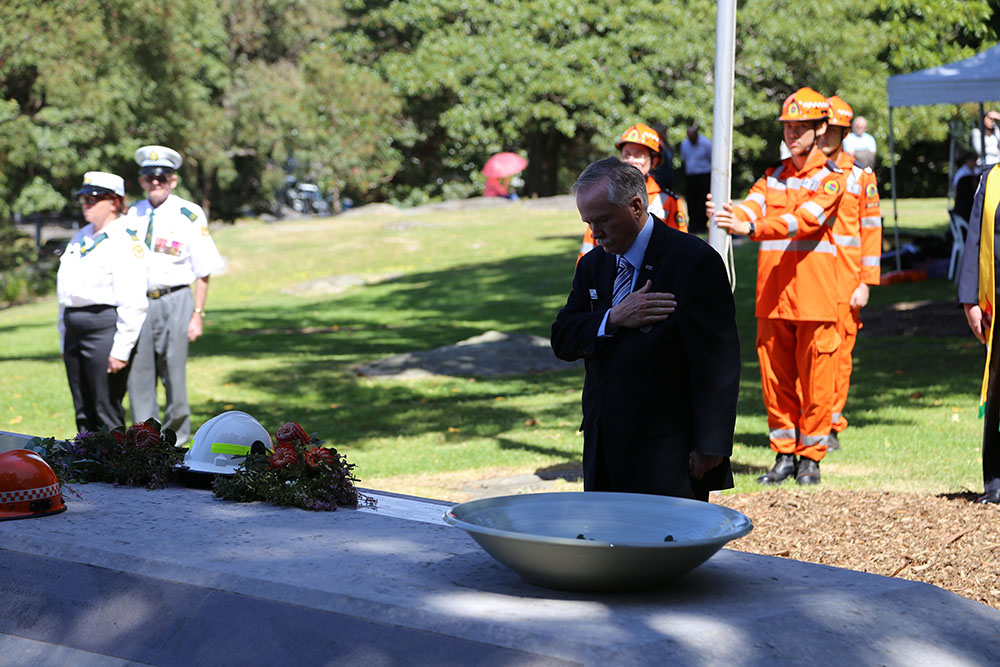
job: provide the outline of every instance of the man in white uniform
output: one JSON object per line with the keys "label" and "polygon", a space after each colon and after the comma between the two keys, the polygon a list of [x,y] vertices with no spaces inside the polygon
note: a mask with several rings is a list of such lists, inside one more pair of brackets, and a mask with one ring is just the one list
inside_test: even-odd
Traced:
{"label": "man in white uniform", "polygon": [[[159,419],[156,391],[158,380],[163,382],[166,399],[162,424],[176,432],[178,445],[186,443],[190,436],[190,412],[186,389],[186,364],[189,344],[201,336],[210,275],[223,267],[223,261],[209,234],[205,213],[201,207],[173,194],[178,182],[176,171],[182,164],[182,157],[174,150],[161,146],[144,146],[135,152],[135,160],[140,166],[140,185],[148,196],[129,211],[140,231],[140,236],[150,251],[148,281],[149,310],[137,346],[128,385],[133,420],[138,424],[151,417]],[[195,286],[193,295],[190,286],[193,281]]]}

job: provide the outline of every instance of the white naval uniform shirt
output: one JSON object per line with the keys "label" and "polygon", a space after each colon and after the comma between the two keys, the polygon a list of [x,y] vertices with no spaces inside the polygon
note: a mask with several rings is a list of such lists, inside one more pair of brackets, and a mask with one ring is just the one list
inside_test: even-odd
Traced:
{"label": "white naval uniform shirt", "polygon": [[148,252],[133,228],[129,227],[124,216],[107,224],[100,233],[95,233],[93,225],[88,224],[76,233],[61,256],[57,276],[57,292],[59,307],[58,326],[61,350],[65,351],[65,333],[64,308],[103,305],[116,307],[117,323],[110,356],[123,361],[128,360],[145,319],[147,310],[146,281]]}
{"label": "white naval uniform shirt", "polygon": [[191,202],[172,194],[160,206],[153,208],[148,199],[141,200],[128,211],[127,219],[137,227],[140,240],[149,240],[150,253],[148,285],[150,289],[189,285],[197,278],[204,278],[224,267],[224,262],[209,234],[206,215],[201,207]]}

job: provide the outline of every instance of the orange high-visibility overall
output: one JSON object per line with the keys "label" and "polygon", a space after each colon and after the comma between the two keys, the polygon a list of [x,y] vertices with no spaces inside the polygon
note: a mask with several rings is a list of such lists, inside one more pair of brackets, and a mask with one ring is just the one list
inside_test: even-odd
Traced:
{"label": "orange high-visibility overall", "polygon": [[[685,203],[670,190],[663,190],[651,176],[647,176],[646,185],[648,200],[648,211],[665,222],[668,226],[683,232],[688,233],[687,212]],[[577,261],[595,247],[592,231],[587,225]]]}
{"label": "orange high-visibility overall", "polygon": [[758,321],[757,350],[760,363],[763,399],[768,414],[770,448],[781,454],[796,454],[819,462],[825,455],[831,424],[837,349],[836,267],[837,255],[832,230],[847,181],[844,172],[814,147],[800,171],[796,169],[790,157],[768,171],[755,183],[746,199],[734,207],[735,218],[756,224],[752,240],[759,242],[756,314]]}
{"label": "orange high-visibility overall", "polygon": [[837,352],[837,367],[832,418],[832,430],[839,434],[849,425],[843,413],[848,394],[853,366],[852,356],[858,331],[862,327],[859,311],[850,308],[849,303],[852,293],[860,284],[879,285],[882,223],[876,175],[870,168],[862,168],[854,164],[854,159],[841,151],[836,163],[846,174],[846,191],[838,211],[837,220],[834,226],[834,239],[837,245],[838,287],[837,293],[838,311],[838,334],[842,340]]}

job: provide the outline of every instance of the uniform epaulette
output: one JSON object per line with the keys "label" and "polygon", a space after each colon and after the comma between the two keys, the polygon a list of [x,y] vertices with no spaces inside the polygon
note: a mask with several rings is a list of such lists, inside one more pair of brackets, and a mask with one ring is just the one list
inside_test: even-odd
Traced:
{"label": "uniform epaulette", "polygon": [[843,173],[842,169],[836,165],[835,161],[828,159],[825,165],[827,169],[835,173]]}
{"label": "uniform epaulette", "polygon": [[198,216],[189,209],[183,206],[180,210],[181,214],[188,218],[192,221],[196,221]]}
{"label": "uniform epaulette", "polygon": [[680,197],[674,192],[668,188],[663,188],[662,187],[661,192],[665,194],[669,197],[671,197],[675,199],[680,199]]}
{"label": "uniform epaulette", "polygon": [[866,166],[863,171],[869,174],[874,173],[872,168],[870,166]]}
{"label": "uniform epaulette", "polygon": [[125,230],[127,234],[128,234],[132,241],[138,242],[139,240],[136,230],[126,228]]}

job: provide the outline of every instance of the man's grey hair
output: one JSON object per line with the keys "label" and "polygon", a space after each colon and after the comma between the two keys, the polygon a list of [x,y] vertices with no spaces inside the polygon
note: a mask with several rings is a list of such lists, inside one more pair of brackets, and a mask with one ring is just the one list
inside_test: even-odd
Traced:
{"label": "man's grey hair", "polygon": [[639,196],[644,210],[648,207],[648,198],[646,188],[646,179],[640,170],[614,157],[609,157],[591,164],[582,172],[573,186],[571,191],[574,195],[603,183],[607,189],[608,201],[617,206],[626,207],[633,197]]}

